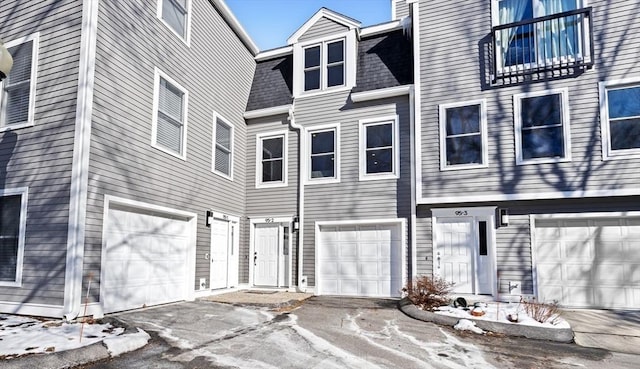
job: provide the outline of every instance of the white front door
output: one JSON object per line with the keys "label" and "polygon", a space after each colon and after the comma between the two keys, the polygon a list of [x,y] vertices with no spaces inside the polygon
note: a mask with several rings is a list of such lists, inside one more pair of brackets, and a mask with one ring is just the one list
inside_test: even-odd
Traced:
{"label": "white front door", "polygon": [[278,286],[279,265],[278,261],[281,247],[280,240],[280,230],[281,226],[278,224],[256,224],[255,227],[254,265],[254,279],[253,284],[257,286]]}
{"label": "white front door", "polygon": [[490,227],[492,223],[490,217],[475,217],[438,218],[436,222],[435,273],[449,282],[453,283],[453,292],[461,293],[492,294],[493,284],[493,270],[490,250],[491,246],[491,231]]}
{"label": "white front door", "polygon": [[211,244],[210,259],[211,263],[210,276],[210,288],[214,289],[234,287],[238,284],[238,269],[237,246],[237,223],[222,219],[213,219],[210,226],[211,230]]}

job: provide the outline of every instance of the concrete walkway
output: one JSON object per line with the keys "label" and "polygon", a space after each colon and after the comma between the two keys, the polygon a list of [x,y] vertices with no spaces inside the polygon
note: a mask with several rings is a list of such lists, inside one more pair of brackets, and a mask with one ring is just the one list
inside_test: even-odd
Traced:
{"label": "concrete walkway", "polygon": [[274,290],[241,290],[202,298],[202,300],[230,304],[240,306],[261,306],[273,309],[282,309],[284,310],[298,306],[303,301],[314,295],[307,293],[299,293]]}
{"label": "concrete walkway", "polygon": [[579,346],[600,348],[615,352],[640,355],[640,311],[589,310],[587,309],[577,309],[575,310],[563,310],[562,317],[569,322],[574,332],[574,340]]}

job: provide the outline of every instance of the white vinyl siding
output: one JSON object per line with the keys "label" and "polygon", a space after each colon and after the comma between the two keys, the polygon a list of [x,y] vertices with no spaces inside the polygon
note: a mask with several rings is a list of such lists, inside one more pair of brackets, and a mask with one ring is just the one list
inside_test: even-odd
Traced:
{"label": "white vinyl siding", "polygon": [[39,38],[39,34],[36,33],[28,37],[9,42],[5,45],[12,56],[14,61],[13,66],[7,77],[2,83],[2,88],[0,92],[0,130],[13,129],[33,125],[34,121],[35,94],[36,88],[37,61]]}
{"label": "white vinyl siding", "polygon": [[190,40],[191,5],[192,0],[158,0],[157,9],[157,16],[179,37],[189,46]]}
{"label": "white vinyl siding", "polygon": [[213,172],[219,174],[224,177],[232,180],[233,164],[233,126],[228,123],[216,114],[214,114],[214,129],[213,136],[214,140],[213,147]]}
{"label": "white vinyl siding", "polygon": [[282,187],[287,186],[287,166],[288,136],[286,130],[285,132],[260,134],[256,136],[256,188],[271,187]]}
{"label": "white vinyl siding", "polygon": [[307,179],[308,183],[332,183],[339,182],[340,178],[339,174],[340,170],[339,159],[339,128],[336,124],[332,126],[314,127],[313,129],[309,129],[307,137],[308,141],[309,171]]}
{"label": "white vinyl siding", "polygon": [[571,160],[571,148],[570,141],[568,89],[560,89],[518,94],[514,95],[514,112],[516,144],[516,164],[563,162]]}
{"label": "white vinyl siding", "polygon": [[617,159],[640,158],[640,78],[635,78],[617,81],[600,82],[600,109],[603,155],[603,160]]}
{"label": "white vinyl siding", "polygon": [[359,121],[359,134],[360,180],[367,180],[399,178],[399,151],[398,116],[384,117]]}
{"label": "white vinyl siding", "polygon": [[11,190],[0,190],[0,286],[5,286],[20,287],[22,278],[22,263],[24,251],[26,220],[27,189],[13,189]]}
{"label": "white vinyl siding", "polygon": [[186,90],[161,72],[156,69],[154,103],[153,140],[152,144],[156,147],[164,151],[182,159],[186,159],[186,129],[187,103],[188,95]]}
{"label": "white vinyl siding", "polygon": [[486,100],[477,100],[458,103],[440,105],[440,170],[447,170],[477,168],[488,167],[487,127],[486,120]]}

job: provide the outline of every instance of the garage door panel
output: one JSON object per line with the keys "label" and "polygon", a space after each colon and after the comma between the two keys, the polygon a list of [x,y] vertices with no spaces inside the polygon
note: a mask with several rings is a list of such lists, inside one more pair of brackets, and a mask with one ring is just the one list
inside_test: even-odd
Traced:
{"label": "garage door panel", "polygon": [[638,308],[634,290],[640,288],[640,272],[636,266],[640,264],[640,239],[632,235],[640,236],[640,218],[602,218],[569,220],[557,219],[536,220],[536,236],[535,253],[538,283],[538,293],[541,300],[557,300],[564,306],[603,308]]}
{"label": "garage door panel", "polygon": [[[318,286],[321,294],[327,294],[357,296],[398,296],[401,285],[401,242],[393,240],[396,234],[401,234],[399,225],[376,225],[347,225],[337,227],[333,226],[329,227],[321,226],[318,244]],[[392,271],[398,275],[393,275]]]}

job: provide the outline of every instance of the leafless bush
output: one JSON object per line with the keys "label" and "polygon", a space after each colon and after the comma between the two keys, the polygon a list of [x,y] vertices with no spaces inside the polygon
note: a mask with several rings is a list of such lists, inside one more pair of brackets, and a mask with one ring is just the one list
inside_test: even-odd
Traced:
{"label": "leafless bush", "polygon": [[560,315],[561,312],[557,301],[547,303],[541,302],[536,301],[535,296],[530,299],[521,298],[521,304],[528,316],[541,323],[548,322],[552,324],[555,324]]}
{"label": "leafless bush", "polygon": [[412,302],[418,307],[424,310],[432,311],[438,307],[449,304],[450,302],[449,294],[451,291],[453,284],[439,277],[434,278],[427,276],[421,276],[408,283],[403,289],[403,291]]}

